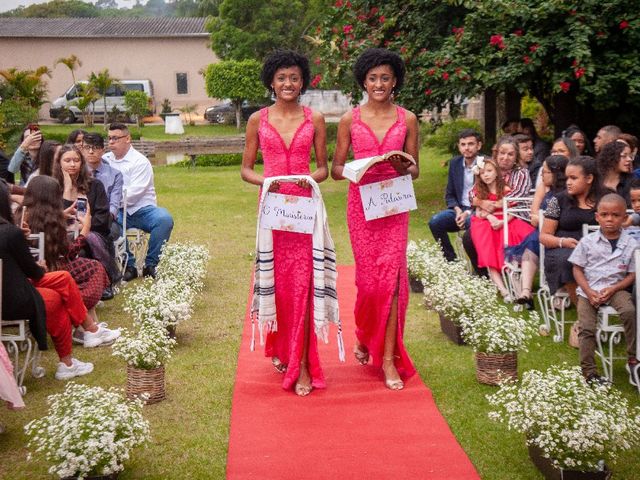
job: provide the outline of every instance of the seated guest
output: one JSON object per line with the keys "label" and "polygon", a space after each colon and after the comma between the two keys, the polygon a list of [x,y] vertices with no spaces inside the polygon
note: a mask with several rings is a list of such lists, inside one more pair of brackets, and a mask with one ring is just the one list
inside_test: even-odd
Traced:
{"label": "seated guest", "polygon": [[625,133],[619,134],[618,140],[625,143],[630,146],[631,152],[631,156],[633,160],[633,166],[634,174],[636,174],[635,170],[640,169],[640,156],[638,153],[639,141],[637,137],[633,135]]}
{"label": "seated guest", "polygon": [[102,159],[104,152],[104,139],[100,134],[91,132],[84,136],[82,154],[90,171],[92,172],[94,178],[98,179],[103,185],[109,201],[109,211],[112,219],[111,240],[114,240],[119,237],[121,233],[118,227],[117,218],[122,201],[122,195],[123,181],[122,174],[117,170],[111,167],[107,162]]}
{"label": "seated guest", "polygon": [[618,126],[612,125],[608,125],[599,129],[593,141],[594,149],[595,153],[598,154],[603,146],[616,140],[622,132]]}
{"label": "seated guest", "polygon": [[[79,252],[86,244],[86,236],[89,232],[91,227],[91,212],[89,204],[85,215],[78,215],[77,219],[81,227],[80,234],[71,244],[67,232],[67,219],[63,210],[62,189],[55,178],[46,176],[37,176],[28,186],[24,196],[25,218],[26,223],[33,233],[44,232],[45,240],[45,257],[46,265],[49,270],[65,270],[69,272],[77,284],[89,316],[98,324],[98,319],[95,307],[109,282],[107,274],[101,263],[92,259],[80,257]],[[112,342],[120,335],[119,330],[111,330],[101,325],[101,338],[103,343]]]}
{"label": "seated guest", "polygon": [[504,135],[514,135],[521,132],[521,127],[519,118],[510,118],[503,122],[501,126],[502,131]]}
{"label": "seated guest", "polygon": [[578,157],[579,153],[574,143],[570,138],[566,137],[560,137],[553,141],[550,155],[561,155],[566,157],[570,160]]}
{"label": "seated guest", "polygon": [[[633,254],[638,244],[621,228],[626,218],[626,201],[620,195],[611,193],[602,197],[598,203],[596,217],[600,229],[582,238],[568,259],[573,265],[573,274],[578,286],[577,292],[578,298],[577,309],[580,326],[579,343],[580,363],[583,375],[587,381],[606,382],[598,375],[595,360],[598,308],[603,305],[610,305],[617,311],[624,327],[628,359],[628,371],[632,372],[638,362],[636,355],[636,312],[631,293],[627,290],[634,284],[636,267]],[[630,383],[635,384],[630,376]]]}
{"label": "seated guest", "polygon": [[9,162],[10,164],[10,160],[1,149],[0,152],[0,179],[12,184],[16,181],[13,173],[8,170]]}
{"label": "seated guest", "polygon": [[[520,296],[516,299],[517,303],[526,305],[531,311],[534,307],[532,291],[535,274],[538,268],[540,251],[539,246],[539,232],[537,228],[518,245],[506,249],[505,255],[509,260],[521,264],[520,289]],[[561,192],[566,188],[566,180],[565,171],[568,161],[567,156],[553,155],[546,159],[541,168],[541,189],[537,189],[531,206],[531,223],[534,227],[538,227],[540,212],[546,210],[548,201],[552,196]],[[539,190],[543,194],[538,196]]]}
{"label": "seated guest", "polygon": [[599,173],[603,186],[621,195],[630,207],[629,187],[632,177],[632,162],[631,149],[628,144],[618,141],[614,141],[603,146],[598,154],[596,158]]}
{"label": "seated guest", "polygon": [[435,240],[440,243],[445,258],[449,261],[455,260],[456,256],[448,235],[449,232],[456,232],[468,228],[471,209],[469,194],[474,184],[473,168],[476,164],[477,159],[482,157],[478,155],[482,145],[480,134],[473,130],[467,129],[460,132],[458,136],[458,149],[461,155],[453,158],[449,163],[448,180],[445,193],[445,198],[447,209],[436,214],[429,220],[429,227]]}
{"label": "seated guest", "polygon": [[53,173],[53,167],[54,159],[61,146],[59,142],[50,140],[46,140],[42,142],[38,155],[37,167],[30,176],[25,185],[27,185],[29,181],[39,175],[46,175],[51,176]]}
{"label": "seated guest", "polygon": [[[496,286],[505,301],[510,302],[512,299],[503,281],[501,273],[504,262],[503,217],[502,210],[498,209],[493,212],[488,212],[477,206],[475,214],[471,219],[470,234],[477,253],[478,267],[487,269],[489,277]],[[476,199],[481,200],[501,201],[504,196],[510,192],[510,188],[506,185],[497,163],[491,159],[479,160],[477,166],[473,168],[476,175],[475,185],[472,192]],[[515,217],[508,220],[509,224],[508,233],[508,245],[517,245],[534,230],[527,222]]]}
{"label": "seated guest", "polygon": [[[530,190],[531,184],[528,171],[524,170],[519,167],[519,152],[518,145],[512,136],[504,136],[496,143],[496,154],[495,161],[500,169],[501,175],[505,183],[509,188],[509,192],[504,196],[518,198],[530,196]],[[484,270],[478,267],[476,250],[471,238],[470,233],[467,229],[463,237],[463,245],[476,274],[483,275],[485,274]],[[471,194],[471,203],[474,208],[479,208],[488,213],[493,213],[497,210],[502,209],[502,201],[496,201],[489,199],[480,199]]]}
{"label": "seated guest", "polygon": [[84,138],[87,134],[86,130],[77,129],[70,132],[64,144],[71,144],[75,146],[78,150],[82,149],[84,142]]}
{"label": "seated guest", "polygon": [[513,136],[518,146],[519,154],[519,168],[529,171],[530,181],[532,186],[537,184],[538,174],[541,164],[536,164],[534,161],[534,157],[533,140],[528,135],[522,134],[517,134]]}
{"label": "seated guest", "polygon": [[545,246],[545,277],[552,295],[556,293],[561,287],[565,288],[574,304],[576,300],[576,286],[572,266],[567,260],[582,236],[582,224],[592,225],[596,223],[595,216],[595,208],[597,201],[601,195],[602,189],[595,160],[591,157],[584,156],[570,160],[565,170],[566,180],[566,190],[554,196],[549,200],[545,214],[545,219],[540,236],[540,243]]}
{"label": "seated guest", "polygon": [[21,144],[14,153],[7,168],[9,172],[14,174],[20,172],[20,185],[24,186],[32,172],[37,168],[37,160],[41,144],[44,139],[41,132],[37,126],[33,125],[29,125],[22,133],[20,140]]}
{"label": "seated guest", "polygon": [[593,156],[594,152],[589,140],[587,136],[579,127],[575,125],[570,125],[566,130],[562,132],[562,137],[568,138],[572,140],[576,148],[578,153],[577,155],[584,155]]}
{"label": "seated guest", "polygon": [[550,153],[550,145],[539,137],[533,121],[529,118],[520,118],[521,133],[529,136],[533,141],[534,155],[534,159],[533,161],[535,165],[541,165],[544,160]]}
{"label": "seated guest", "polygon": [[35,339],[40,350],[47,350],[46,331],[52,338],[59,360],[55,378],[62,380],[90,373],[93,369],[93,364],[82,362],[72,357],[72,341],[71,332],[72,326],[83,325],[87,333],[86,347],[95,347],[102,344],[107,337],[107,330],[98,324],[88,315],[77,285],[69,273],[65,271],[52,271],[48,272],[35,262],[31,254],[22,230],[14,225],[9,206],[8,189],[0,182],[0,256],[3,260],[2,295],[2,305],[3,319],[28,319],[30,330]]}
{"label": "seated guest", "polygon": [[[121,172],[123,177],[123,187],[127,193],[127,227],[140,229],[150,234],[148,248],[143,275],[155,277],[155,272],[162,246],[164,242],[168,241],[173,227],[173,220],[169,212],[165,209],[157,206],[152,166],[147,158],[131,146],[131,138],[127,125],[120,123],[112,123],[109,128],[109,146],[111,151],[104,155],[103,159],[107,160],[111,167]],[[129,252],[128,264],[124,276],[124,281],[130,281],[138,276],[135,266],[135,257]],[[122,211],[119,211],[119,222],[122,226]]]}

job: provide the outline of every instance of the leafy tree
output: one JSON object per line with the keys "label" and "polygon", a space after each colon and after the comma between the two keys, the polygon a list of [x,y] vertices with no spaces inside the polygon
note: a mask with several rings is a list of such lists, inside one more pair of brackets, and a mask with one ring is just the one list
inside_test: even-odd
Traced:
{"label": "leafy tree", "polygon": [[219,6],[219,14],[208,22],[207,28],[211,33],[212,50],[223,60],[239,60],[250,58],[261,60],[274,49],[284,47],[304,51],[310,49],[303,37],[314,24],[318,22],[325,9],[326,2],[319,0],[273,0],[269,2],[258,0],[223,0]]}
{"label": "leafy tree", "polygon": [[175,5],[175,15],[181,17],[190,17],[197,16],[201,17],[212,16],[217,16],[219,13],[219,7],[222,0],[176,0]]}
{"label": "leafy tree", "polygon": [[94,118],[95,104],[100,96],[95,86],[90,82],[88,83],[76,83],[77,98],[73,101],[82,112],[84,125],[88,127],[92,127],[94,123]]}
{"label": "leafy tree", "polygon": [[19,100],[33,108],[39,109],[46,101],[47,89],[47,85],[43,77],[47,76],[51,78],[51,72],[49,68],[45,66],[41,66],[34,70],[19,70],[15,68],[0,70],[0,75],[2,82],[0,85],[0,98]]}
{"label": "leafy tree", "polygon": [[20,7],[0,15],[7,17],[38,17],[45,18],[68,17],[96,17],[100,15],[100,9],[92,4],[79,0],[53,0],[47,3],[31,5],[27,7]]}
{"label": "leafy tree", "polygon": [[236,125],[239,130],[241,126],[241,107],[244,100],[259,100],[265,98],[265,89],[260,80],[261,65],[257,60],[248,59],[240,61],[232,60],[227,60],[214,64],[210,64],[205,71],[205,78],[207,94],[211,97],[221,99],[230,98],[235,107],[236,115]]}
{"label": "leafy tree", "polygon": [[640,17],[637,3],[620,0],[584,0],[580,2],[569,0],[520,0],[507,3],[501,0],[487,0],[482,2],[463,2],[469,10],[463,21],[438,50],[430,52],[425,57],[424,66],[430,74],[425,86],[436,100],[449,97],[454,93],[469,96],[489,88],[500,92],[512,87],[521,93],[529,93],[542,104],[558,132],[574,121],[592,130],[605,123],[617,123],[624,127],[635,127],[638,116],[636,112],[640,104]]}
{"label": "leafy tree", "polygon": [[112,86],[116,86],[119,81],[111,76],[107,68],[97,73],[92,72],[89,78],[89,82],[103,98],[103,108],[104,129],[107,130],[108,113],[107,115],[106,96],[107,92]]}
{"label": "leafy tree", "polygon": [[70,70],[72,77],[73,81],[73,85],[77,85],[74,71],[79,67],[83,65],[81,61],[74,53],[68,57],[58,58],[54,63],[54,67],[59,64],[63,64]]}
{"label": "leafy tree", "polygon": [[32,107],[25,99],[19,98],[14,98],[4,99],[0,104],[0,148],[6,148],[13,150],[17,147],[21,133],[27,124],[38,120],[38,108]]}
{"label": "leafy tree", "polygon": [[424,94],[423,79],[418,70],[427,51],[439,47],[450,31],[449,25],[454,24],[464,13],[464,8],[436,0],[389,0],[383,3],[366,0],[356,0],[350,1],[336,0],[314,32],[304,37],[314,48],[314,68],[320,87],[338,88],[351,95],[355,105],[362,98],[362,90],[353,80],[352,68],[354,61],[365,49],[374,47],[387,48],[400,54],[406,62],[408,74],[403,89],[399,92],[398,101],[407,108],[418,112],[434,103]]}
{"label": "leafy tree", "polygon": [[126,91],[124,102],[128,113],[135,116],[139,127],[144,127],[144,122],[143,118],[149,111],[149,97],[144,91]]}

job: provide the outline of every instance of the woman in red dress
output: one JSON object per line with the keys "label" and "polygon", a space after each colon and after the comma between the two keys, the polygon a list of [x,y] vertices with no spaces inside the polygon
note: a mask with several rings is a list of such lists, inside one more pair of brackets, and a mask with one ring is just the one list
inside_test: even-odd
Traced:
{"label": "woman in red dress", "polygon": [[[243,180],[249,183],[262,186],[266,177],[296,175],[310,175],[318,184],[328,177],[326,154],[326,130],[323,116],[299,104],[299,96],[304,93],[310,82],[309,60],[293,51],[276,51],[266,59],[262,71],[262,81],[275,97],[275,104],[251,115],[247,124],[245,147],[241,172]],[[313,307],[313,260],[311,235],[301,233],[273,230],[273,259],[277,331],[269,332],[266,341],[265,355],[270,357],[277,371],[284,374],[282,386],[287,390],[293,387],[297,395],[306,396],[315,388],[325,388],[325,381],[320,364],[315,331],[310,325],[311,311]],[[311,197],[310,186],[306,180],[301,180],[296,183],[273,182],[269,191],[298,196]],[[264,164],[264,174],[254,171],[258,147],[262,153]],[[314,148],[317,169],[311,173],[310,166],[310,147]]]}
{"label": "woman in red dress", "polygon": [[414,180],[418,175],[418,121],[414,114],[394,104],[393,97],[403,84],[405,69],[403,61],[396,53],[383,49],[369,49],[360,56],[353,67],[356,80],[369,97],[367,103],[346,113],[340,120],[335,155],[332,168],[332,177],[337,180],[343,179],[342,172],[350,147],[356,159],[380,155],[393,150],[401,150],[411,155],[416,160],[414,164],[399,156],[393,156],[387,161],[376,163],[367,171],[358,184],[349,184],[347,218],[356,267],[356,285],[358,290],[355,308],[356,333],[355,358],[364,366],[371,356],[373,365],[382,368],[386,386],[393,391],[404,388],[403,380],[412,376],[416,371],[402,342],[408,299],[408,278],[406,256],[409,213],[402,213],[369,221],[365,220],[359,186],[410,174]]}

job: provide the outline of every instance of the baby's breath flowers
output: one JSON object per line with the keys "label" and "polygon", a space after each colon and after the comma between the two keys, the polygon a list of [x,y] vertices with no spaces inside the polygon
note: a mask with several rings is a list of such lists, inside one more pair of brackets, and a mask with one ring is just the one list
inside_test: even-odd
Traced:
{"label": "baby's breath flowers", "polygon": [[176,341],[168,335],[166,329],[160,328],[156,325],[150,324],[142,324],[135,333],[124,330],[121,336],[117,339],[112,348],[114,356],[118,356],[124,359],[127,363],[135,368],[149,370],[157,368],[165,364],[171,357],[172,351],[176,344]]}
{"label": "baby's breath flowers", "polygon": [[29,438],[27,448],[31,451],[30,455],[42,457],[52,465],[49,469],[49,473],[61,477],[85,478],[90,475],[108,475],[123,470],[123,463],[128,460],[132,449],[145,443],[150,440],[149,424],[142,415],[143,400],[126,401],[117,389],[105,389],[69,382],[62,393],[48,396],[49,409],[46,416],[29,422],[25,427],[26,434]]}
{"label": "baby's breath flowers", "polygon": [[583,377],[579,367],[569,368],[565,366],[552,366],[545,372],[531,370],[524,373],[521,384],[504,383],[496,393],[486,396],[493,409],[489,414],[490,419],[506,424],[508,428],[525,434],[527,444],[537,446],[546,458],[550,459],[557,468],[582,471],[599,471],[605,463],[610,467],[621,452],[640,445],[640,407],[630,407],[628,402],[618,390],[606,385],[588,384]]}

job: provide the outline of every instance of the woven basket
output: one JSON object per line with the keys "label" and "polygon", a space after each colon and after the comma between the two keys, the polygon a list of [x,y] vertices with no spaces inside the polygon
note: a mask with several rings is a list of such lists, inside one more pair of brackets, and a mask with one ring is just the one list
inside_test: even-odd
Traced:
{"label": "woven basket", "polygon": [[508,352],[503,354],[476,352],[475,355],[476,371],[476,375],[478,382],[490,385],[498,385],[501,381],[508,380],[517,380],[518,376],[517,367],[517,352]]}
{"label": "woven basket", "polygon": [[176,339],[176,325],[170,325],[166,327],[169,338],[174,339]]}
{"label": "woven basket", "polygon": [[422,283],[421,279],[414,277],[410,276],[409,279],[411,291],[415,293],[423,293],[424,291],[424,286]]}
{"label": "woven basket", "polygon": [[127,378],[125,391],[127,398],[131,400],[137,398],[143,393],[147,393],[149,396],[145,403],[150,404],[156,403],[165,399],[165,371],[164,366],[149,370],[140,369],[129,365],[127,367]]}
{"label": "woven basket", "polygon": [[462,336],[462,330],[461,326],[456,324],[451,320],[447,317],[439,313],[439,315],[441,330],[452,342],[458,345],[465,345],[466,343]]}

